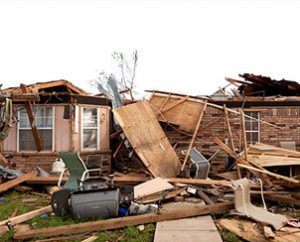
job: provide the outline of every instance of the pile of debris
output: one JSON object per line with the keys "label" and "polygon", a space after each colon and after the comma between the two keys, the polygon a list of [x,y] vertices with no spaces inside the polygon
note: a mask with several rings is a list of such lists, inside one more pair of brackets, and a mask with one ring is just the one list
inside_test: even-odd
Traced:
{"label": "pile of debris", "polygon": [[[124,106],[122,102],[116,102],[113,111],[116,132],[111,135],[112,142],[117,142],[112,156],[117,164],[120,156],[126,153],[129,160],[136,162],[137,166],[124,167],[105,177],[101,172],[101,167],[89,168],[77,153],[67,152],[59,153],[69,172],[69,176],[62,172],[60,176],[39,176],[35,173],[21,174],[0,184],[0,194],[12,188],[20,189],[20,184],[25,183],[22,189],[34,184],[53,185],[58,183],[58,188],[47,189],[52,195],[50,205],[0,222],[0,233],[4,234],[16,226],[40,214],[54,212],[56,216],[71,217],[79,223],[48,228],[17,230],[13,238],[17,240],[28,240],[39,236],[64,239],[64,236],[83,233],[88,234],[99,231],[118,229],[128,226],[157,223],[154,241],[174,241],[174,236],[180,240],[191,238],[192,241],[207,241],[223,241],[211,217],[206,215],[213,215],[218,228],[228,230],[242,238],[249,241],[300,241],[299,218],[292,218],[288,213],[274,213],[274,207],[268,209],[266,201],[279,202],[294,207],[300,206],[300,177],[292,177],[288,174],[279,174],[275,168],[300,164],[300,152],[290,150],[259,143],[248,145],[243,121],[246,117],[276,128],[277,126],[229,108],[195,97],[151,91],[151,97],[147,100],[134,102]],[[218,137],[212,137],[217,148],[209,158],[201,153],[195,146],[201,127],[202,119],[207,108],[222,110],[225,116],[228,140],[227,144]],[[214,175],[211,171],[211,161],[220,150],[235,160],[230,171]],[[228,113],[238,116],[241,120],[243,152],[236,152]],[[178,143],[172,144],[166,134],[167,124],[185,135],[184,145]],[[10,173],[9,169],[3,168],[0,172]],[[251,76],[253,84],[258,79]],[[94,220],[85,223],[79,220]]]}

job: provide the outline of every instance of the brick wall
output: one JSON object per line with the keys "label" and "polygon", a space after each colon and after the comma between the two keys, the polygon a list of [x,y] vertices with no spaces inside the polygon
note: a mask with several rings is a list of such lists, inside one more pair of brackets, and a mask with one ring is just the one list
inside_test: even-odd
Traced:
{"label": "brick wall", "polygon": [[[254,108],[252,110],[260,113],[261,120],[275,124],[282,129],[278,129],[262,123],[260,125],[260,142],[280,147],[280,141],[296,141],[296,150],[300,150],[300,107],[272,107],[268,108],[264,107]],[[214,137],[218,137],[225,143],[229,136],[228,133],[223,110],[218,109],[208,106],[206,111],[203,117],[198,136],[195,142],[195,146],[205,155],[209,157],[220,148],[212,142]],[[176,144],[176,151],[180,156],[180,151],[187,148],[191,139],[191,136],[187,136],[181,133],[176,129],[168,127],[165,131],[172,145]],[[242,137],[240,121],[240,116],[229,112],[229,118],[234,140],[235,146],[240,151],[242,146]],[[227,160],[227,156],[222,150],[211,160],[211,171],[214,175],[219,172],[224,172]],[[181,154],[181,160],[183,160],[183,156]],[[251,111],[251,109],[246,110]]]}
{"label": "brick wall", "polygon": [[[15,167],[23,172],[29,172],[33,170],[36,166],[39,166],[48,172],[51,171],[53,162],[59,157],[58,153],[50,152],[52,153],[43,153],[45,152],[39,153],[38,152],[28,153],[24,152],[14,153],[5,152],[4,155],[9,155],[8,161],[9,160],[11,161],[17,166]],[[105,170],[106,172],[111,169],[111,152],[109,151],[96,151],[94,152],[81,152],[80,154],[81,158],[85,161],[86,160],[88,155],[99,155],[104,163],[105,165]]]}

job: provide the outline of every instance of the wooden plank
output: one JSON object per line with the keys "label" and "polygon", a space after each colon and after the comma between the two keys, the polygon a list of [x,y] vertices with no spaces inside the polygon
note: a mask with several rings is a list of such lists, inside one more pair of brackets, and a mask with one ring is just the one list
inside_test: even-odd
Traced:
{"label": "wooden plank", "polygon": [[200,113],[195,129],[191,140],[187,151],[185,157],[184,161],[181,168],[181,171],[185,170],[184,169],[190,154],[190,152],[194,143],[196,137],[201,124],[202,118],[206,109],[207,103],[206,101]]}
{"label": "wooden plank", "polygon": [[180,178],[169,178],[171,179],[166,179],[168,182],[173,183],[180,183],[192,185],[216,185],[227,186],[231,186],[232,183],[230,181],[222,180],[214,180],[202,179],[198,179]]}
{"label": "wooden plank", "polygon": [[[266,194],[264,191],[264,198],[267,200],[283,203],[288,204],[292,204],[298,207],[300,206],[300,199],[296,198],[290,197],[290,194]],[[261,195],[259,194],[252,194],[251,192],[251,196],[259,198],[261,198]]]}
{"label": "wooden plank", "polygon": [[98,236],[90,236],[90,237],[83,240],[80,242],[91,242],[97,240]]}
{"label": "wooden plank", "polygon": [[287,157],[283,156],[271,155],[254,155],[248,154],[248,160],[262,167],[282,166],[300,165],[300,158]]}
{"label": "wooden plank", "polygon": [[[35,124],[35,122],[31,102],[26,102],[25,105],[25,107],[27,111],[30,125],[31,125],[32,132],[34,139],[37,150],[37,151],[41,151],[42,149],[42,145],[39,133]],[[28,93],[26,85],[22,84],[20,86],[22,93]]]}
{"label": "wooden plank", "polygon": [[121,228],[128,226],[143,224],[153,223],[161,221],[176,219],[204,215],[215,213],[224,212],[234,207],[233,202],[226,202],[200,207],[190,208],[173,211],[166,211],[159,214],[152,213],[141,215],[131,216],[120,218],[116,218],[104,220],[81,223],[77,224],[54,227],[34,230],[18,233],[15,234],[14,239],[29,239],[38,236],[52,237],[62,235],[99,231]]}
{"label": "wooden plank", "polygon": [[147,181],[134,187],[134,199],[137,199],[154,194],[160,192],[167,190],[170,190],[174,188],[174,186],[169,183],[165,180],[159,177],[156,178],[148,181]]}
{"label": "wooden plank", "polygon": [[31,211],[27,213],[19,215],[15,217],[4,220],[0,222],[0,226],[6,225],[8,222],[13,225],[15,225],[26,221],[32,219],[32,218],[41,214],[46,213],[52,212],[52,208],[51,205],[35,210]]}
{"label": "wooden plank", "polygon": [[[222,219],[217,221],[217,223],[226,229],[237,235],[242,238],[248,241],[255,242],[267,242],[271,240],[265,238],[261,229],[257,224],[252,221],[233,219]],[[300,241],[300,232],[299,228],[285,227],[278,231],[275,231],[275,236],[273,240],[272,238],[272,241],[277,242],[293,242]]]}
{"label": "wooden plank", "polygon": [[122,128],[127,139],[150,172],[156,177],[168,178],[177,176],[180,170],[180,162],[175,152],[162,129],[150,106],[150,104],[146,102],[138,102],[120,108],[114,109],[113,112],[117,120]]}
{"label": "wooden plank", "polygon": [[242,109],[240,109],[240,114],[241,124],[241,128],[243,141],[243,145],[244,151],[243,150],[245,160],[247,161],[248,157],[247,159],[247,140],[246,136],[245,123],[245,118],[244,113]]}
{"label": "wooden plank", "polygon": [[239,166],[247,169],[250,170],[261,173],[263,173],[276,178],[280,180],[285,180],[285,181],[293,183],[298,184],[300,183],[300,181],[293,178],[291,178],[281,175],[271,172],[267,170],[263,170],[247,165],[242,164],[238,164]]}
{"label": "wooden plank", "polygon": [[2,193],[22,183],[36,176],[36,173],[30,173],[23,175],[17,178],[4,183],[0,184],[0,193]]}
{"label": "wooden plank", "polygon": [[117,148],[113,155],[113,158],[116,158],[118,155],[121,149],[121,148],[125,142],[126,141],[125,137],[120,143]]}
{"label": "wooden plank", "polygon": [[[244,164],[249,166],[251,165],[248,161],[244,160],[241,156],[237,154],[233,151],[225,144],[219,139],[216,137],[215,136],[214,141],[215,143],[219,145],[219,147],[227,153],[232,157],[240,164]],[[271,186],[273,185],[271,180],[264,174],[262,174],[252,170],[249,170],[252,174],[261,179],[265,182],[267,183],[267,185]]]}
{"label": "wooden plank", "polygon": [[230,123],[229,118],[228,111],[226,106],[224,103],[223,107],[224,111],[225,121],[227,128],[227,130],[229,135],[230,145],[231,143],[231,148],[234,152],[235,151],[235,147],[234,143],[233,136]]}
{"label": "wooden plank", "polygon": [[[59,179],[59,177],[57,176],[52,177],[52,176],[47,177],[35,176],[36,177],[32,177],[25,182],[28,184],[35,184],[46,185],[57,184]],[[64,177],[63,176],[62,183],[64,183],[66,182],[68,178]]]}
{"label": "wooden plank", "polygon": [[137,202],[145,204],[146,203],[151,203],[163,200],[165,200],[173,198],[179,195],[182,196],[186,194],[187,194],[186,189],[187,188],[179,188],[181,189],[172,190],[174,191],[169,191],[161,193],[155,194],[148,196],[142,198],[137,200]]}

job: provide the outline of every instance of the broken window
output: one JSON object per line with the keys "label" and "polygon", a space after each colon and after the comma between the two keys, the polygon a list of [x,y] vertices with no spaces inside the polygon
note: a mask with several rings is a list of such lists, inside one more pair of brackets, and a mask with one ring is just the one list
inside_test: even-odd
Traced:
{"label": "broken window", "polygon": [[260,117],[260,113],[256,111],[246,111],[245,114],[251,117],[256,118],[254,119],[247,118],[245,115],[245,129],[247,141],[248,144],[253,144],[260,141],[260,122],[259,124]]}
{"label": "broken window", "polygon": [[[48,151],[53,151],[53,107],[33,107],[33,113],[35,121],[35,124],[38,130],[41,141],[43,148],[43,150]],[[36,151],[36,147],[26,109],[24,108],[19,111],[18,139],[18,151]]]}
{"label": "broken window", "polygon": [[82,149],[87,150],[94,150],[98,148],[98,136],[99,132],[98,131],[99,127],[98,116],[98,109],[96,108],[83,108],[82,117]]}

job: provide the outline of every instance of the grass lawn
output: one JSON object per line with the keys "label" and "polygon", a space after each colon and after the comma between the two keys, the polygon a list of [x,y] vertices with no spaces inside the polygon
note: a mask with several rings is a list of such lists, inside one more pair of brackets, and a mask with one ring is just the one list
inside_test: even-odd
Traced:
{"label": "grass lawn", "polygon": [[[50,204],[50,199],[45,197],[34,194],[30,194],[30,192],[23,193],[14,191],[10,191],[3,195],[8,203],[0,205],[0,221],[8,218],[13,212],[17,207],[18,209],[17,215],[18,215],[46,206]],[[155,230],[155,225],[149,224],[150,225],[145,225],[145,229],[143,231],[139,231],[135,226],[126,227],[126,228],[117,230],[94,233],[94,235],[98,236],[97,242],[113,241],[128,242],[152,242]],[[40,216],[37,216],[32,219],[24,222],[31,225],[33,229],[52,227],[63,225],[73,224],[78,222],[70,218],[64,218],[56,216],[53,214],[48,214],[48,217],[44,218]],[[14,233],[12,232],[8,232],[0,238],[0,242],[8,242],[12,240]],[[38,198],[34,203],[25,204],[21,201],[24,199],[28,199],[31,198]],[[82,239],[70,239],[64,241],[74,242],[81,241]],[[31,241],[34,241],[38,238],[36,238]]]}

